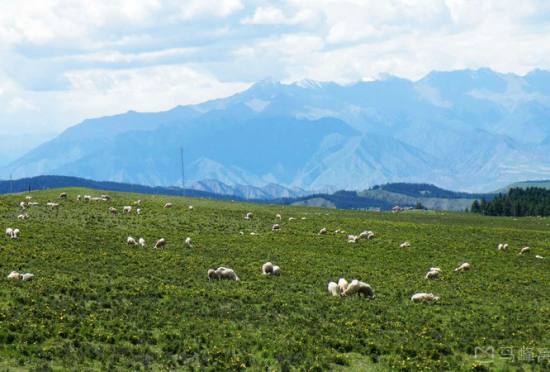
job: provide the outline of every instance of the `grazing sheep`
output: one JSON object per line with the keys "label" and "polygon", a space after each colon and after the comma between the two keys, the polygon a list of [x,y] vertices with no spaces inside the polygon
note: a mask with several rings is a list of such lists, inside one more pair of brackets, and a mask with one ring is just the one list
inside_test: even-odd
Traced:
{"label": "grazing sheep", "polygon": [[263,264],[261,270],[262,270],[262,274],[267,275],[268,275],[272,274],[273,270],[273,264],[270,262],[266,262],[268,263]]}
{"label": "grazing sheep", "polygon": [[253,218],[253,214],[252,212],[248,212],[248,214],[247,212],[244,218],[246,220],[251,220]]}
{"label": "grazing sheep", "polygon": [[76,199],[79,203],[82,199],[82,198],[80,194],[76,196],[78,197]]}
{"label": "grazing sheep", "polygon": [[21,280],[25,281],[32,280],[34,278],[34,274],[30,273],[25,273],[21,275]]}
{"label": "grazing sheep", "polygon": [[327,230],[324,226],[319,232],[318,235],[323,235],[327,234]]}
{"label": "grazing sheep", "polygon": [[281,272],[280,267],[276,265],[274,265],[273,268],[272,275],[277,276],[279,276]]}
{"label": "grazing sheep", "polygon": [[19,214],[17,217],[17,219],[21,220],[25,220],[29,218],[29,215],[25,213],[23,214]]}
{"label": "grazing sheep", "polygon": [[123,213],[129,214],[129,212],[130,214],[132,210],[132,206],[124,206],[123,209]]}
{"label": "grazing sheep", "polygon": [[5,233],[6,236],[10,238],[12,238],[13,234],[13,229],[11,228],[6,228]]}
{"label": "grazing sheep", "polygon": [[137,208],[136,210],[136,214],[139,215],[141,215],[141,208]]}
{"label": "grazing sheep", "polygon": [[141,200],[137,200],[132,203],[135,205],[141,205]]}
{"label": "grazing sheep", "polygon": [[108,195],[104,194],[99,197],[102,199],[104,200],[102,201],[110,201],[111,199],[112,198]]}
{"label": "grazing sheep", "polygon": [[66,192],[62,192],[61,194],[60,192],[59,198],[61,199],[65,199],[67,198],[67,194]]}
{"label": "grazing sheep", "polygon": [[12,280],[17,280],[21,279],[21,274],[15,271],[13,271],[8,274],[7,279]]}
{"label": "grazing sheep", "polygon": [[191,248],[193,247],[192,242],[192,241],[191,237],[187,237],[185,240],[185,244],[189,247]]}
{"label": "grazing sheep", "polygon": [[[426,273],[425,278],[426,279],[439,279],[439,275],[441,274],[441,270],[437,270],[439,268],[432,268]],[[433,269],[434,269],[436,270],[432,270]]]}
{"label": "grazing sheep", "polygon": [[441,298],[438,296],[436,296],[432,293],[416,293],[411,297],[411,301],[416,302],[430,302],[437,301]]}
{"label": "grazing sheep", "polygon": [[343,297],[350,296],[355,294],[373,299],[375,297],[374,292],[372,288],[369,284],[362,282],[356,279],[354,279],[341,294]]}
{"label": "grazing sheep", "polygon": [[214,270],[212,269],[208,270],[208,276],[209,280],[231,280],[239,282],[240,280],[233,269],[222,267],[217,268],[219,269]]}
{"label": "grazing sheep", "polygon": [[347,280],[344,278],[340,278],[338,281],[338,285],[340,289],[341,292],[345,291],[347,288],[349,284]]}
{"label": "grazing sheep", "polygon": [[282,218],[281,214],[277,213],[275,217],[277,219],[281,220]]}
{"label": "grazing sheep", "polygon": [[297,219],[294,217],[289,217],[288,219],[289,223],[291,221],[293,221]]}
{"label": "grazing sheep", "polygon": [[25,201],[21,201],[19,205],[22,210],[25,210],[27,207],[27,203]]}
{"label": "grazing sheep", "polygon": [[358,236],[354,235],[348,235],[347,239],[348,243],[356,243],[359,238]]}
{"label": "grazing sheep", "polygon": [[411,246],[410,242],[406,241],[400,244],[400,248],[410,248]]}
{"label": "grazing sheep", "polygon": [[20,230],[17,228],[13,230],[11,238],[14,239],[18,239],[20,234]]}
{"label": "grazing sheep", "polygon": [[471,269],[471,265],[467,262],[465,262],[455,269],[454,268],[454,272],[462,272],[467,271]]}
{"label": "grazing sheep", "polygon": [[535,258],[540,259],[544,259],[544,257],[540,255],[536,255]]}
{"label": "grazing sheep", "polygon": [[169,202],[165,204],[164,207],[165,208],[172,208],[173,206],[173,204]]}
{"label": "grazing sheep", "polygon": [[519,255],[524,255],[522,254],[529,253],[530,251],[530,247],[527,246],[522,248],[521,249],[519,253]]}
{"label": "grazing sheep", "polygon": [[127,244],[130,245],[136,245],[138,244],[136,240],[132,237],[130,235],[127,239]]}
{"label": "grazing sheep", "polygon": [[28,200],[32,200],[32,196],[26,196],[25,199]]}
{"label": "grazing sheep", "polygon": [[364,231],[360,233],[359,236],[360,239],[365,239],[369,240],[374,237],[374,233],[371,231]]}
{"label": "grazing sheep", "polygon": [[250,235],[253,236],[258,235],[256,232],[250,232]]}
{"label": "grazing sheep", "polygon": [[333,296],[340,296],[341,290],[337,283],[333,282],[329,282],[328,285],[328,292]]}
{"label": "grazing sheep", "polygon": [[281,228],[279,224],[274,224],[272,227],[272,231],[280,231]]}
{"label": "grazing sheep", "polygon": [[145,247],[146,246],[146,242],[144,238],[139,238],[138,243],[141,247]]}
{"label": "grazing sheep", "polygon": [[28,202],[27,205],[28,207],[32,207],[37,206],[40,204],[37,202]]}
{"label": "grazing sheep", "polygon": [[84,201],[87,202],[91,201],[91,199],[92,199],[90,195],[84,195]]}
{"label": "grazing sheep", "polygon": [[156,243],[154,247],[155,249],[159,249],[165,246],[166,244],[166,239],[164,238],[160,238],[162,239],[159,239]]}
{"label": "grazing sheep", "polygon": [[57,209],[59,206],[59,204],[54,202],[49,202],[46,204],[50,209],[54,210],[52,209]]}
{"label": "grazing sheep", "polygon": [[188,208],[189,210],[193,210],[195,208],[191,205],[189,205]]}
{"label": "grazing sheep", "polygon": [[500,251],[506,251],[508,248],[508,244],[506,243],[502,243],[498,244],[497,250]]}
{"label": "grazing sheep", "polygon": [[118,212],[116,208],[114,207],[109,207],[109,209],[108,209],[111,214],[117,214]]}

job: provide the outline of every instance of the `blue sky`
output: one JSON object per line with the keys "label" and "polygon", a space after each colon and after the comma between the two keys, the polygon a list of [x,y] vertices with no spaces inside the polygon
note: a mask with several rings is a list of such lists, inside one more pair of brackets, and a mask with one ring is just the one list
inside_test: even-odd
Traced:
{"label": "blue sky", "polygon": [[[522,74],[534,68],[550,69],[550,2],[533,0],[516,1],[402,0],[306,0],[256,1],[234,0],[104,0],[85,1],[65,0],[1,0],[0,8],[0,137],[17,135],[32,138],[54,134],[86,118],[128,111],[160,111],[181,104],[195,103],[232,94],[267,76],[284,82],[308,79],[346,83],[359,80],[371,80],[387,73],[415,79],[432,70],[489,67],[498,71]],[[20,150],[25,146],[11,145]]]}

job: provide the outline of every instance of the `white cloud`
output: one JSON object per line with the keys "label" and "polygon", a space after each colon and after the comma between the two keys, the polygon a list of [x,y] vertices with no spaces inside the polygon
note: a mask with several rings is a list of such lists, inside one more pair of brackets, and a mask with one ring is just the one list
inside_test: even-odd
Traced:
{"label": "white cloud", "polygon": [[256,8],[253,15],[250,17],[245,18],[241,20],[241,24],[260,25],[288,25],[299,24],[314,20],[315,12],[311,9],[303,9],[288,17],[280,8],[269,6]]}

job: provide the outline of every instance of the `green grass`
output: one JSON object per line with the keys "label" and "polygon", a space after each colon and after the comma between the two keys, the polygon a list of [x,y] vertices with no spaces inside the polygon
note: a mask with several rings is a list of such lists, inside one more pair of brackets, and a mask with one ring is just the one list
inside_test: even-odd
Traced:
{"label": "green grass", "polygon": [[[493,218],[454,213],[410,212],[399,214],[328,210],[111,193],[112,202],[75,202],[76,194],[101,194],[90,190],[68,189],[69,200],[63,201],[58,213],[47,209],[44,202],[56,199],[59,190],[31,194],[42,205],[29,210],[30,220],[17,221],[22,194],[0,197],[0,228],[17,227],[22,231],[20,240],[0,239],[0,370],[124,370],[226,370],[376,370],[399,369],[407,370],[550,369],[548,361],[479,363],[474,357],[475,346],[550,349],[550,241],[550,218]],[[333,298],[326,293],[327,283],[342,276],[361,279],[373,286],[377,299]],[[316,235],[321,227],[357,233],[367,229],[376,232],[376,239],[348,245],[345,235]],[[235,269],[242,282],[208,282],[206,269],[224,265]],[[121,207],[142,198],[142,215],[109,215],[108,206]],[[435,304],[412,304],[409,296],[418,291],[434,292],[442,298]],[[12,269],[35,273],[35,281],[12,282],[4,278]],[[269,260],[282,267],[281,277],[263,277],[260,272],[261,265]],[[422,277],[430,266],[440,266],[444,272],[442,281],[427,281]],[[125,242],[128,235],[147,239],[148,248],[128,247]],[[465,261],[472,263],[471,272],[453,274],[452,269]],[[283,215],[281,232],[270,232],[277,212]],[[162,236],[169,242],[164,250],[154,250],[151,245]],[[506,253],[496,252],[496,244],[507,241],[512,249]],[[532,255],[517,256],[517,250],[524,245],[532,246]],[[398,245],[407,239],[412,245],[409,251],[401,250]],[[184,247],[185,236],[193,237],[194,248]],[[248,210],[254,212],[254,219],[246,222],[243,217]],[[175,203],[172,209],[161,208],[167,200]],[[534,259],[534,254],[549,256],[544,260]],[[288,222],[290,215],[298,220]]]}

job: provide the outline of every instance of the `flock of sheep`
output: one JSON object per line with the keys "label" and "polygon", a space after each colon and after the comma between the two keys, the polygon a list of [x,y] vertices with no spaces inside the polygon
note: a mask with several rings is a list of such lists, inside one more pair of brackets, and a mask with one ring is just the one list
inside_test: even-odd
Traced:
{"label": "flock of sheep", "polygon": [[[350,283],[344,278],[340,278],[337,283],[332,281],[328,283],[328,291],[331,296],[346,297],[356,295],[371,299],[375,298],[374,291],[370,285],[357,279],[353,279]],[[225,267],[207,270],[208,280],[230,280],[240,282],[239,278],[233,269]],[[268,276],[278,276],[282,273],[279,266],[274,265],[270,262],[266,262],[261,268],[262,274]],[[437,301],[440,297],[430,293],[416,293],[410,298],[414,302],[430,302]],[[369,240],[375,237],[374,232],[366,230],[356,235],[347,235],[347,242],[355,243],[362,239]],[[76,199],[80,202],[103,201],[111,201],[110,196],[106,195],[95,197],[88,195],[78,195]],[[19,273],[13,270],[7,277],[7,279],[29,281],[35,276],[31,273]],[[443,272],[439,267],[431,267],[425,275],[425,279],[440,279]],[[126,240],[127,245],[146,247],[146,240],[142,237],[136,239],[129,235]],[[31,201],[33,197],[27,195],[26,200],[18,204],[23,211],[31,207],[39,205],[39,203]],[[20,235],[20,229],[8,227],[5,232],[6,236],[11,239],[18,239]],[[471,263],[465,262],[453,270],[457,273],[471,270]],[[158,249],[165,247],[167,243],[166,238],[159,238],[153,248]],[[141,215],[141,199],[134,202],[136,214]],[[508,243],[500,243],[497,247],[497,251],[508,251]],[[134,206],[123,206],[123,213],[130,214],[134,210]],[[192,239],[188,236],[185,240],[185,245],[190,248],[194,247]],[[523,255],[530,252],[530,247],[522,247],[518,254]],[[277,223],[272,225],[272,232],[281,231],[281,225]],[[52,209],[57,209],[60,203],[48,202],[47,206]],[[328,229],[324,227],[318,231],[318,235],[328,235]],[[252,220],[254,216],[252,212],[247,212],[244,217],[245,220]],[[29,219],[29,216],[26,212],[18,216],[19,220]],[[411,244],[407,241],[400,244],[400,248],[410,248]],[[108,211],[112,214],[117,214],[118,210],[109,206]],[[63,192],[59,195],[59,199],[67,199],[67,193]],[[174,207],[172,203],[167,203],[163,206],[166,209]],[[345,234],[345,231],[339,229],[334,231],[335,234]],[[281,214],[276,214],[275,219],[282,220]],[[295,221],[295,217],[289,217],[287,221]],[[541,255],[536,255],[536,259],[544,259]],[[194,210],[193,206],[189,205],[188,210]]]}

